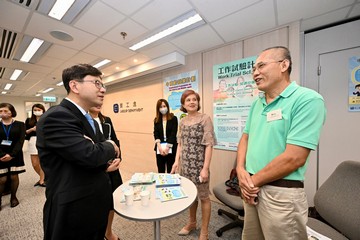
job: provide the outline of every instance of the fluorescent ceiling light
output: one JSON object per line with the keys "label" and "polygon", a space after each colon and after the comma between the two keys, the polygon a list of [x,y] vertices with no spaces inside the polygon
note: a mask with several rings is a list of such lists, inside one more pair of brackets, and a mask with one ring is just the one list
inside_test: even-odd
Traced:
{"label": "fluorescent ceiling light", "polygon": [[57,83],[56,85],[58,86],[62,86],[63,84],[62,80],[61,82]]}
{"label": "fluorescent ceiling light", "polygon": [[93,67],[97,68],[101,68],[100,67],[105,65],[109,63],[110,62],[112,61],[110,60],[107,59],[103,60],[98,63],[94,65],[93,66]]}
{"label": "fluorescent ceiling light", "polygon": [[203,20],[199,14],[195,14],[197,15],[192,16],[187,19],[172,26],[148,38],[128,48],[134,51],[158,40],[183,29],[198,22]]}
{"label": "fluorescent ceiling light", "polygon": [[41,92],[44,93],[42,94],[47,93],[51,91],[55,89],[53,88],[49,88]]}
{"label": "fluorescent ceiling light", "polygon": [[74,0],[57,0],[56,2],[50,11],[48,15],[49,16],[54,18],[58,20],[61,20],[65,14],[73,4],[76,1]]}
{"label": "fluorescent ceiling light", "polygon": [[22,70],[17,69],[16,68],[10,78],[10,80],[17,80],[17,79],[20,75],[22,72]]}
{"label": "fluorescent ceiling light", "polygon": [[33,39],[24,53],[20,59],[20,61],[27,62],[31,61],[30,60],[43,43],[44,41],[40,39],[34,38]]}
{"label": "fluorescent ceiling light", "polygon": [[41,96],[41,95],[42,94],[38,93],[34,96],[38,97]]}
{"label": "fluorescent ceiling light", "polygon": [[5,85],[4,90],[9,90],[12,86],[12,84],[9,84],[9,83]]}
{"label": "fluorescent ceiling light", "polygon": [[7,92],[6,91],[2,91],[1,94],[6,94]]}

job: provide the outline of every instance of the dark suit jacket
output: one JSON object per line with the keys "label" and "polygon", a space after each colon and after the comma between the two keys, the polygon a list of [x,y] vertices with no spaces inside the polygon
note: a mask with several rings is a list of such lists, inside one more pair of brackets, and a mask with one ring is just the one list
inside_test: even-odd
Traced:
{"label": "dark suit jacket", "polygon": [[[176,155],[177,141],[177,135],[178,125],[178,121],[176,116],[173,117],[173,118],[167,121],[166,126],[166,138],[167,138],[166,142],[169,143],[173,144],[172,150],[174,155],[175,153]],[[160,139],[161,142],[164,142],[164,135],[163,126],[163,122],[162,120],[158,123],[154,123],[154,130],[153,135],[154,133],[154,139]],[[154,149],[156,152],[157,145],[156,143]]]}
{"label": "dark suit jacket", "polygon": [[[67,239],[103,239],[105,232],[109,210],[112,208],[112,196],[111,187],[108,175],[105,171],[107,167],[107,162],[114,158],[114,149],[111,143],[105,142],[96,122],[97,134],[95,134],[85,117],[77,107],[65,98],[59,105],[51,108],[43,115],[37,125],[37,144],[41,165],[46,177],[46,200],[44,208],[44,239],[48,240]],[[92,142],[83,136],[91,137]]]}
{"label": "dark suit jacket", "polygon": [[[120,148],[120,143],[117,137],[111,120],[110,117],[106,117],[105,116],[104,121],[102,124],[103,134],[106,139],[109,139],[113,140],[118,147]],[[121,175],[120,170],[118,171],[108,172],[110,179],[112,187],[112,191],[114,191],[123,183]],[[121,151],[120,154],[119,158],[122,159],[121,155]]]}

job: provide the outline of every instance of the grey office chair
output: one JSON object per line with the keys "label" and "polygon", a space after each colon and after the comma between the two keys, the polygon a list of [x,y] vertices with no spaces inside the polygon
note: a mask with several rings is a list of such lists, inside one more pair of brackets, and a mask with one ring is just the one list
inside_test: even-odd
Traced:
{"label": "grey office chair", "polygon": [[345,161],[342,162],[316,192],[314,197],[315,209],[324,221],[309,217],[308,223],[307,225],[314,230],[332,239],[340,240],[344,239],[360,239],[360,205],[359,201],[360,191],[360,161]]}
{"label": "grey office chair", "polygon": [[213,188],[213,192],[217,199],[221,201],[221,202],[235,211],[236,211],[236,214],[232,213],[229,212],[222,209],[218,209],[218,215],[222,215],[223,214],[232,219],[232,222],[222,227],[216,231],[217,237],[221,237],[223,233],[224,232],[233,228],[237,227],[241,227],[241,231],[243,226],[244,207],[243,209],[242,199],[238,196],[231,195],[225,191],[228,187],[224,183],[220,183]]}

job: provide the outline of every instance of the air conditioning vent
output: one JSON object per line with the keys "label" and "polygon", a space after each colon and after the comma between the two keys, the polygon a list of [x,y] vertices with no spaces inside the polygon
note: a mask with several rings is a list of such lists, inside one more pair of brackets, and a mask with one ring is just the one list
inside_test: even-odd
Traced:
{"label": "air conditioning vent", "polygon": [[12,2],[16,4],[20,5],[31,10],[35,10],[37,7],[40,1],[41,0],[10,0],[10,2]]}
{"label": "air conditioning vent", "polygon": [[11,59],[11,58],[13,55],[15,47],[15,44],[17,40],[17,33],[3,29],[0,28],[0,58]]}
{"label": "air conditioning vent", "polygon": [[1,67],[0,68],[0,79],[2,79],[5,71],[5,68]]}

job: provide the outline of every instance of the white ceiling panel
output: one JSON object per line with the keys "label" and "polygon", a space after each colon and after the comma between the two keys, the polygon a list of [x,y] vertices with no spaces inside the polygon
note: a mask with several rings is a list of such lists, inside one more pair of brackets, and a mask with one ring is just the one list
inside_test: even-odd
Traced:
{"label": "white ceiling panel", "polygon": [[[119,24],[114,28],[104,35],[103,37],[108,40],[118,44],[125,44],[135,39],[141,35],[147,32],[147,29],[130,19],[128,19],[123,22]],[[128,35],[124,39],[122,35],[119,33],[124,32]]]}
{"label": "white ceiling panel", "polygon": [[224,43],[216,33],[208,26],[204,26],[200,28],[192,31],[191,31],[172,40],[170,41],[174,44],[185,51],[189,54],[193,53],[198,52],[205,48],[206,49],[211,48],[215,46],[220,45]]}
{"label": "white ceiling panel", "polygon": [[[115,10],[101,2],[97,2],[92,5],[88,11],[73,25],[78,28],[98,36],[102,35],[124,19],[125,17],[124,15]],[[104,12],[108,13],[104,16]]]}
{"label": "white ceiling panel", "polygon": [[[228,42],[233,41],[237,39],[241,39],[264,31],[276,27],[276,22],[273,1],[263,1],[243,10],[237,12],[229,16],[215,22],[211,24],[219,34]],[[254,12],[258,16],[262,17],[254,17]]]}
{"label": "white ceiling panel", "polygon": [[102,2],[103,2],[123,13],[127,15],[131,15],[132,14],[140,8],[147,4],[147,3],[151,1],[152,0],[138,0],[134,1],[124,0],[102,0]]}
{"label": "white ceiling panel", "polygon": [[191,1],[196,7],[196,8],[201,10],[200,12],[201,16],[205,17],[207,21],[212,22],[218,19],[233,13],[249,6],[257,2],[262,1],[260,0],[227,0],[223,2],[220,4],[219,0],[201,0],[203,1],[195,0],[191,0]]}
{"label": "white ceiling panel", "polygon": [[328,1],[330,0],[300,0],[302,1],[294,0],[277,0],[278,15],[279,25],[285,24],[290,22],[294,19],[305,19],[324,14],[334,10],[335,9],[339,9],[343,7],[348,6],[354,3],[354,0]]}
{"label": "white ceiling panel", "polygon": [[113,61],[120,61],[129,57],[136,54],[136,53],[128,49],[121,46],[115,44],[106,40],[100,39],[99,39],[93,43],[85,49],[83,51],[92,54],[97,55],[103,58],[112,60]]}
{"label": "white ceiling panel", "polygon": [[355,17],[360,15],[360,3],[358,4],[357,4],[352,8],[350,13],[349,16],[350,17]]}
{"label": "white ceiling panel", "polygon": [[77,51],[73,49],[69,48],[59,45],[53,45],[46,51],[45,55],[49,57],[55,58],[63,60],[66,60],[70,58],[75,55],[78,51]]}
{"label": "white ceiling panel", "polygon": [[86,53],[84,52],[80,52],[74,56],[68,60],[77,64],[84,63],[92,63],[100,59],[99,58],[99,57],[95,55]]}
{"label": "white ceiling panel", "polygon": [[132,16],[133,19],[144,26],[151,30],[161,26],[165,23],[176,18],[177,17],[193,9],[187,1],[181,0],[154,0],[149,4],[139,11]]}
{"label": "white ceiling panel", "polygon": [[[96,36],[77,29],[61,22],[51,18],[38,13],[34,13],[26,29],[25,33],[31,36],[35,36],[46,41],[60,44],[71,48],[78,49],[82,49],[88,45],[96,39]],[[63,41],[56,39],[50,35],[50,30],[60,30],[65,32],[73,36],[74,40],[72,41]]]}
{"label": "white ceiling panel", "polygon": [[59,65],[63,63],[63,60],[61,60],[56,58],[45,56],[43,56],[37,63],[37,64],[45,66],[51,68],[55,68],[59,66]]}
{"label": "white ceiling panel", "polygon": [[1,0],[0,3],[0,27],[17,32],[21,32],[24,27],[25,24],[27,19],[30,14],[30,11],[22,7],[6,1],[5,0]]}
{"label": "white ceiling panel", "polygon": [[304,29],[310,29],[315,28],[318,26],[324,25],[329,22],[330,19],[337,19],[337,21],[340,21],[345,19],[350,9],[350,7],[345,7],[347,8],[343,8],[335,12],[332,12],[315,17],[306,19],[301,22],[301,30],[304,31]]}

